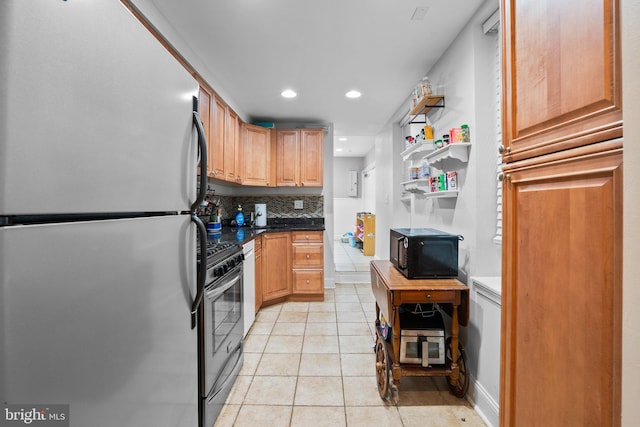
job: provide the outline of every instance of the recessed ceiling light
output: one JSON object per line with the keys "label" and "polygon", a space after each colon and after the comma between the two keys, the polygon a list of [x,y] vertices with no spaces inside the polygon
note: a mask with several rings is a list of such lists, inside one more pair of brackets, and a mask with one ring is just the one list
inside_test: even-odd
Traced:
{"label": "recessed ceiling light", "polygon": [[334,151],[338,152],[342,152],[344,150],[342,148],[338,148]]}
{"label": "recessed ceiling light", "polygon": [[340,136],[339,141],[346,141],[349,140],[345,137],[341,137]]}
{"label": "recessed ceiling light", "polygon": [[287,98],[295,98],[297,95],[298,94],[294,91],[290,89],[287,89],[282,92],[281,91],[281,96]]}
{"label": "recessed ceiling light", "polygon": [[361,97],[362,94],[359,91],[355,90],[351,90],[345,94],[346,97],[351,98],[357,98]]}

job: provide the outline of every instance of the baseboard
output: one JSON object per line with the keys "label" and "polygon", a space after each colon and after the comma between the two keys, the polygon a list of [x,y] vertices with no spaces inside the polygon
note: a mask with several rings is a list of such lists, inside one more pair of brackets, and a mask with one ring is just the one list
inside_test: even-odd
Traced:
{"label": "baseboard", "polygon": [[334,289],[335,287],[336,282],[335,277],[331,277],[333,278],[325,278],[324,283],[324,288],[327,289]]}
{"label": "baseboard", "polygon": [[335,271],[335,283],[370,283],[371,277],[370,272],[343,272]]}
{"label": "baseboard", "polygon": [[469,389],[467,395],[467,400],[473,405],[474,409],[483,420],[488,427],[497,427],[499,424],[499,404],[477,380],[470,374],[470,377]]}

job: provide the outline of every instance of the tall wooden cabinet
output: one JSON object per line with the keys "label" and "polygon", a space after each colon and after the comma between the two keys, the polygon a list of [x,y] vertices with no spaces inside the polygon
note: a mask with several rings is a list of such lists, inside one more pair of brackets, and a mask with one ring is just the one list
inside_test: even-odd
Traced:
{"label": "tall wooden cabinet", "polygon": [[542,0],[534,2],[523,0],[502,0],[503,46],[503,162],[503,266],[500,422],[502,427],[535,425],[554,426],[619,426],[621,422],[622,192],[622,118],[618,0]]}

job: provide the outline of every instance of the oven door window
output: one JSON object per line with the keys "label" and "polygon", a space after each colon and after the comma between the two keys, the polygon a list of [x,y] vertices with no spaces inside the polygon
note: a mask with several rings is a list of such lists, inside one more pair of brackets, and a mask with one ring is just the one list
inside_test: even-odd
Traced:
{"label": "oven door window", "polygon": [[212,324],[210,329],[213,333],[212,340],[212,352],[216,353],[220,347],[230,335],[234,331],[234,327],[241,321],[242,311],[241,279],[237,281],[238,285],[230,287],[215,300],[210,301],[210,307],[212,315]]}

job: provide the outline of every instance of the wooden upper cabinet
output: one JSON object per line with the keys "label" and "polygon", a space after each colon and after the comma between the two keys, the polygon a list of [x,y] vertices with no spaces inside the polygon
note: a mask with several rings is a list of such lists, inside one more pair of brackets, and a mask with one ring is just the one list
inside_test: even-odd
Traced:
{"label": "wooden upper cabinet", "polygon": [[301,149],[300,147],[300,182],[302,186],[309,187],[323,187],[323,147],[324,131],[321,129],[302,129],[300,132]]}
{"label": "wooden upper cabinet", "polygon": [[300,132],[297,130],[276,130],[276,186],[298,186],[300,173],[300,164],[299,160],[300,154]]}
{"label": "wooden upper cabinet", "polygon": [[225,165],[224,160],[225,155],[226,111],[226,104],[216,96],[213,96],[211,102],[211,138],[207,141],[209,142],[208,159],[208,164],[209,176],[224,180],[224,169]]}
{"label": "wooden upper cabinet", "polygon": [[276,138],[276,186],[323,187],[323,145],[324,131],[320,129],[300,129],[298,130],[278,130]]}
{"label": "wooden upper cabinet", "polygon": [[242,145],[241,156],[242,160],[241,171],[241,182],[243,185],[264,186],[273,186],[271,159],[272,145],[273,143],[270,129],[250,124],[242,124]]}
{"label": "wooden upper cabinet", "polygon": [[237,114],[227,107],[226,112],[226,127],[224,153],[224,161],[225,181],[240,183],[240,144],[241,122]]}
{"label": "wooden upper cabinet", "polygon": [[509,162],[621,137],[622,133],[622,114],[618,0],[539,0],[535,1],[517,0],[503,0],[503,125],[504,161]]}

